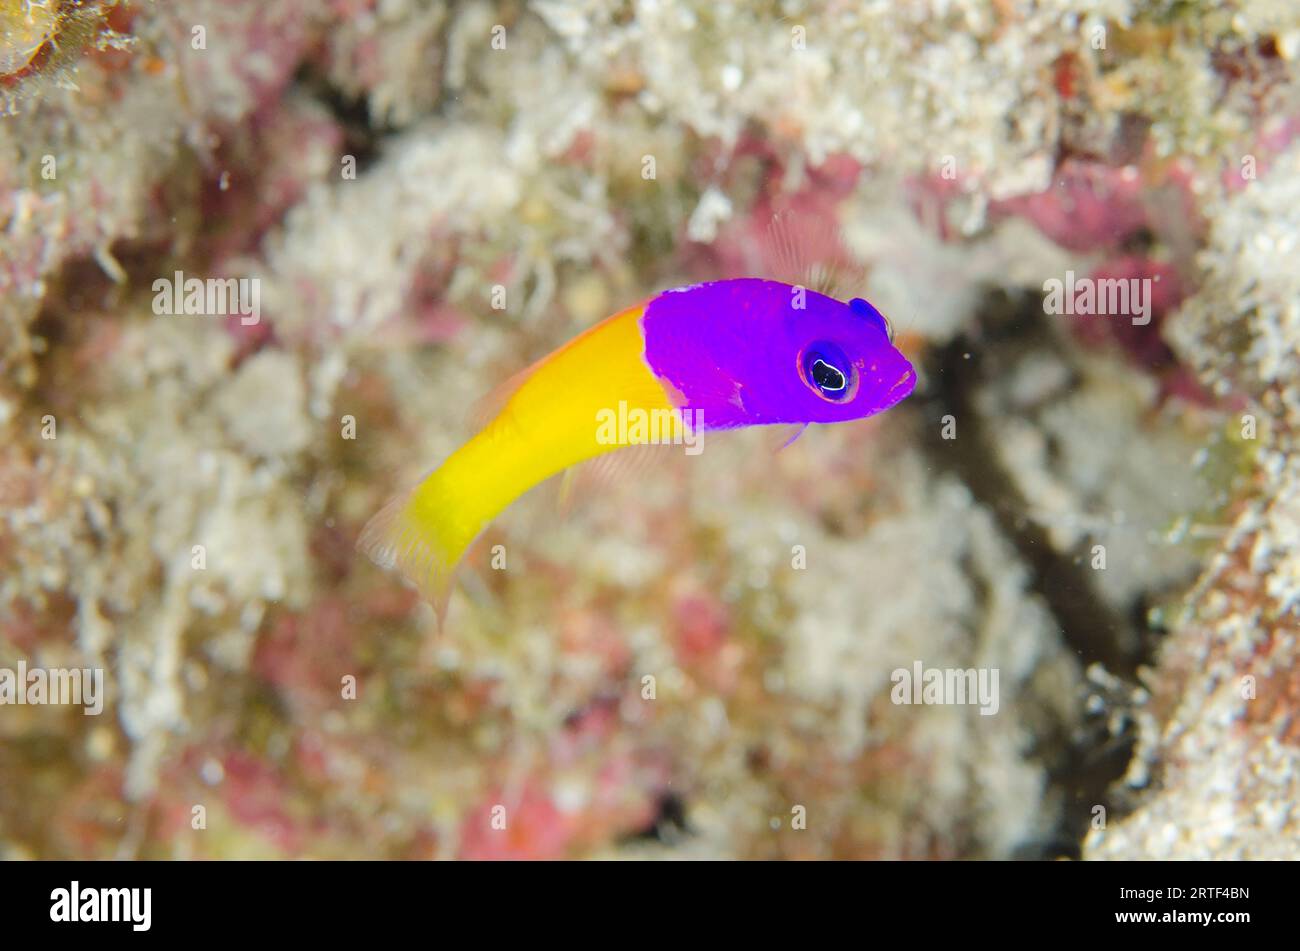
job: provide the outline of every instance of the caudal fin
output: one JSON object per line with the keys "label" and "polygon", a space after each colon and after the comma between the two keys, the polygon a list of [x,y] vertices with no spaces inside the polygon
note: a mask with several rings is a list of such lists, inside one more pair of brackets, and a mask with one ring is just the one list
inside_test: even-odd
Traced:
{"label": "caudal fin", "polygon": [[455,571],[468,542],[454,538],[447,525],[439,520],[445,513],[440,511],[435,471],[414,488],[391,499],[365,526],[356,545],[376,564],[386,569],[396,569],[433,604],[440,628],[445,615]]}

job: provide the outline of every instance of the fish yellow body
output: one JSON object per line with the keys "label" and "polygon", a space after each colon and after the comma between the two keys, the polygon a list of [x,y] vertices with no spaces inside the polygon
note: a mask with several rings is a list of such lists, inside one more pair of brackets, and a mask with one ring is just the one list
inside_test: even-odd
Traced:
{"label": "fish yellow body", "polygon": [[666,390],[646,365],[640,323],[644,308],[635,307],[603,320],[528,370],[497,412],[482,429],[406,495],[394,500],[368,525],[360,544],[378,563],[398,567],[442,608],[453,568],[483,528],[515,500],[537,484],[579,463],[634,443],[635,431],[612,439],[602,435],[595,422],[617,399],[636,409],[677,414]]}

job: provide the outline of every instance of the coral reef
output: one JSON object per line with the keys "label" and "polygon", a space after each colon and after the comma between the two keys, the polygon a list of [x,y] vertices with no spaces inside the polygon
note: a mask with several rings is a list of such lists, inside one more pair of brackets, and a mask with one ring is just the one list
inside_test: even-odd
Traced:
{"label": "coral reef", "polygon": [[[343,0],[0,3],[0,666],[102,667],[109,687],[103,717],[59,707],[0,707],[0,857],[899,857],[1295,856],[1295,641],[1300,603],[1300,318],[1296,275],[1300,11],[1280,0],[1222,4],[936,0],[920,4]],[[865,266],[865,293],[891,316],[923,375],[917,395],[879,420],[810,432],[776,456],[757,434],[720,435],[698,461],[601,486],[562,516],[544,487],[474,547],[442,633],[415,594],[352,551],[365,518],[469,435],[468,408],[494,384],[604,316],[673,284],[766,269],[764,227],[780,209],[842,226],[819,252]],[[1093,280],[1151,281],[1149,322],[1045,313],[1044,287],[1069,272]],[[999,709],[897,703],[891,676],[914,665],[1000,671]],[[217,317],[165,313],[155,283],[215,278],[256,306]]]}
{"label": "coral reef", "polygon": [[1121,824],[1092,833],[1087,850],[1093,857],[1293,858],[1300,835],[1293,805],[1300,788],[1300,748],[1296,726],[1298,638],[1300,634],[1300,371],[1300,284],[1290,263],[1296,242],[1300,149],[1292,147],[1258,183],[1226,199],[1211,214],[1213,233],[1202,260],[1205,276],[1201,292],[1179,313],[1173,339],[1212,387],[1241,394],[1247,400],[1230,436],[1240,442],[1257,441],[1245,488],[1225,507],[1226,533],[1160,648],[1160,663],[1151,676],[1150,698],[1140,711],[1140,749],[1125,778],[1140,805]]}

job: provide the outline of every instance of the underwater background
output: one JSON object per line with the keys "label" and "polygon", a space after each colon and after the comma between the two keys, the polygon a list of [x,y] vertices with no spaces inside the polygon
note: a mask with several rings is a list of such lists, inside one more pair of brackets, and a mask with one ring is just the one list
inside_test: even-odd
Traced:
{"label": "underwater background", "polygon": [[[1296,858],[1300,852],[1300,6],[1286,0],[553,1],[432,3],[415,0],[0,0],[0,668],[101,670],[104,707],[0,701],[0,858]],[[623,475],[561,507],[543,487],[489,530],[468,556],[442,630],[418,594],[354,550],[367,518],[472,434],[472,405],[497,384],[601,319],[675,285],[743,274],[779,277],[765,236],[775,213],[819,223],[803,252],[862,268],[861,294],[889,316],[920,380],[913,396],[876,419],[813,429],[777,453],[759,431],[717,435],[686,465]],[[897,689],[917,670],[998,671],[993,707]],[[219,278],[243,308],[187,315],[178,288]]]}

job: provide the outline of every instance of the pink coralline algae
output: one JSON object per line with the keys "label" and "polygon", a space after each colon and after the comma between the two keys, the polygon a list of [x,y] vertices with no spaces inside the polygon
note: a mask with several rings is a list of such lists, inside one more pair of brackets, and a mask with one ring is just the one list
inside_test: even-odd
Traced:
{"label": "pink coralline algae", "polygon": [[489,797],[489,801],[468,815],[462,827],[460,858],[471,860],[544,860],[565,858],[574,833],[571,819],[563,814],[550,797],[540,790],[529,786],[515,796]]}
{"label": "pink coralline algae", "polygon": [[1148,225],[1148,215],[1143,202],[1147,187],[1137,169],[1130,166],[1118,168],[1092,161],[1068,160],[1055,171],[1051,186],[1043,192],[1005,199],[994,203],[989,211],[993,217],[1016,216],[1027,218],[1058,245],[1072,251],[1086,252],[1115,247]]}

